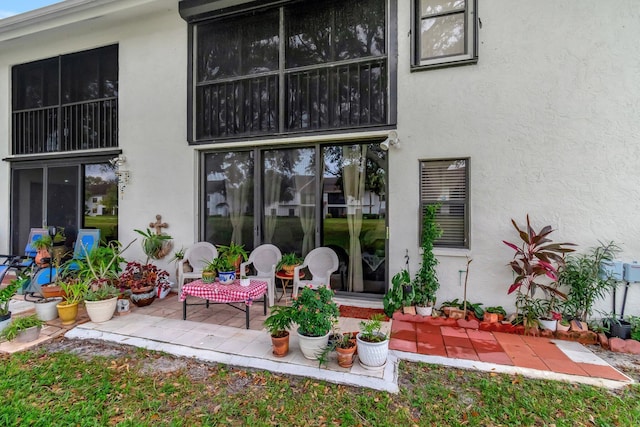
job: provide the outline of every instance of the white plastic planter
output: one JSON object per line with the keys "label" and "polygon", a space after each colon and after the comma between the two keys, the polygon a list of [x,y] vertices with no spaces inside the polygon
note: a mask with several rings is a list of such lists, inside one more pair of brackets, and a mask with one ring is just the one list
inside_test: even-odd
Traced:
{"label": "white plastic planter", "polygon": [[63,300],[60,296],[55,298],[51,298],[34,303],[36,314],[39,319],[43,321],[50,321],[58,318],[57,304]]}
{"label": "white plastic planter", "polygon": [[369,342],[361,339],[361,332],[357,336],[358,356],[361,364],[366,367],[373,368],[379,368],[385,365],[387,360],[388,354],[389,339],[379,342]]}
{"label": "white plastic planter", "polygon": [[328,345],[329,333],[323,336],[317,337],[311,337],[300,334],[299,331],[297,331],[300,349],[302,352],[305,358],[312,360],[317,360],[319,356]]}
{"label": "white plastic planter", "polygon": [[118,302],[118,298],[117,296],[110,299],[99,301],[85,301],[86,310],[92,322],[97,323],[101,323],[110,320],[113,316]]}

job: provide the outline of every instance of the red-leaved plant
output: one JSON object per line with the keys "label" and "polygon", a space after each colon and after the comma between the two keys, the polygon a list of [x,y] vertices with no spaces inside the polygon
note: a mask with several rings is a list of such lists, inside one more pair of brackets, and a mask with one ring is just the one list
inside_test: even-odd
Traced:
{"label": "red-leaved plant", "polygon": [[[573,246],[573,243],[553,243],[547,236],[554,231],[551,226],[545,226],[538,233],[531,227],[528,214],[526,230],[521,230],[512,218],[513,225],[518,232],[522,243],[521,247],[506,241],[502,241],[515,251],[514,258],[509,264],[516,275],[513,284],[509,286],[508,295],[518,290],[532,299],[538,287],[548,296],[553,295],[567,299],[565,295],[557,289],[557,269],[564,264],[564,254],[575,251],[564,246]],[[544,283],[539,280],[544,277],[553,281]]]}

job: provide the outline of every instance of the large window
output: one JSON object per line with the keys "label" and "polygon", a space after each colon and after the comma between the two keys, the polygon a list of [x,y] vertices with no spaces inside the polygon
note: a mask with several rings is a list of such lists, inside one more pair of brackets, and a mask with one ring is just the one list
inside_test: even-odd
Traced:
{"label": "large window", "polygon": [[389,124],[389,69],[387,61],[386,0],[353,0],[349,1],[301,1],[274,8],[224,18],[204,20],[193,25],[195,45],[193,62],[195,80],[192,95],[193,141],[205,141],[231,137],[370,127]]}
{"label": "large window", "polygon": [[316,145],[282,148],[264,147],[246,151],[219,151],[203,154],[203,189],[202,200],[204,239],[215,244],[227,245],[231,242],[244,245],[247,251],[262,243],[273,243],[284,253],[294,252],[303,257],[317,246],[327,246],[335,251],[340,261],[339,270],[330,278],[333,290],[382,295],[386,290],[387,268],[386,245],[386,228],[387,152],[382,150],[377,143],[346,144]]}
{"label": "large window", "polygon": [[441,205],[436,217],[438,224],[443,232],[442,237],[435,242],[434,246],[457,248],[469,248],[469,219],[469,159],[449,159],[447,160],[432,160],[420,162],[420,200],[421,212],[425,212],[426,205],[437,204]]}
{"label": "large window", "polygon": [[118,45],[105,47],[14,66],[12,70],[12,85],[13,89],[12,106],[12,155],[51,152],[65,152],[69,151],[117,147],[118,97]]}
{"label": "large window", "polygon": [[422,68],[437,67],[477,62],[477,0],[415,0],[414,36],[414,59],[412,64],[414,68]]}

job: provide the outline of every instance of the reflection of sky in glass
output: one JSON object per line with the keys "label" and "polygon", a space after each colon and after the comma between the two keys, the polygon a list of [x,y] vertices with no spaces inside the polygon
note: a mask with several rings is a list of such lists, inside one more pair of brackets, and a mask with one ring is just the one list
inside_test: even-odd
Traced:
{"label": "reflection of sky in glass", "polygon": [[90,164],[85,166],[85,176],[90,177],[99,177],[106,181],[116,181],[115,172],[113,168],[110,164]]}

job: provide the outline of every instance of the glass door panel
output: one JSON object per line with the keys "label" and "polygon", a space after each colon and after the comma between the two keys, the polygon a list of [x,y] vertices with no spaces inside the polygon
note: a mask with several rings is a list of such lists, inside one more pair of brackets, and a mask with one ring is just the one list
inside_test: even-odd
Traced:
{"label": "glass door panel", "polygon": [[351,292],[381,294],[385,293],[386,267],[386,175],[387,164],[386,153],[379,148],[378,144],[327,146],[323,148],[324,167],[322,191],[323,203],[323,245],[333,248],[340,258],[343,273],[332,278],[332,287],[337,290]]}
{"label": "glass door panel", "polygon": [[79,170],[78,166],[66,166],[64,167],[53,167],[47,168],[46,218],[47,226],[55,226],[59,228],[63,228],[66,236],[65,246],[71,251],[77,235],[78,216]]}
{"label": "glass door panel", "polygon": [[29,235],[30,228],[41,228],[43,224],[43,168],[35,169],[18,169],[13,171],[12,190],[11,194],[13,200],[11,221],[12,223],[12,246],[11,250],[12,254],[23,254]]}
{"label": "glass door panel", "polygon": [[315,148],[294,148],[290,149],[268,150],[263,152],[262,160],[263,202],[263,220],[262,227],[263,241],[277,246],[283,254],[293,252],[300,256],[304,256],[315,247],[316,217],[316,171]]}
{"label": "glass door panel", "polygon": [[243,246],[248,253],[253,249],[254,205],[254,158],[252,150],[242,152],[218,152],[206,154],[204,163],[205,189],[205,240],[218,245],[228,245],[232,242]]}
{"label": "glass door panel", "polygon": [[84,165],[84,179],[83,228],[97,228],[101,230],[101,239],[107,242],[118,239],[118,186],[115,171],[115,167],[110,163]]}

